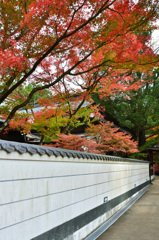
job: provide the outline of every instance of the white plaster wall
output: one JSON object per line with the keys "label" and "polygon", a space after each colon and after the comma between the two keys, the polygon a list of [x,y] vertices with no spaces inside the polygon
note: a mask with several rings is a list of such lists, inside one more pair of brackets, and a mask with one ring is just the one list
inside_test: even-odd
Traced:
{"label": "white plaster wall", "polygon": [[0,152],[0,239],[7,240],[28,240],[41,234],[92,209],[102,204],[105,196],[110,200],[124,193],[145,182],[149,179],[149,165],[146,163],[129,163],[93,160],[76,159],[48,156],[44,154],[41,158],[38,154],[30,155],[27,153],[22,155],[15,152],[9,154],[2,150]]}

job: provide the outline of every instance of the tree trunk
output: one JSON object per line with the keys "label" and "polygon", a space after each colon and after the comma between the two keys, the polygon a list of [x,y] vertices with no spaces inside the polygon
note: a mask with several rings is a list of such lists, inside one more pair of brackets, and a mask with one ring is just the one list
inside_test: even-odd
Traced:
{"label": "tree trunk", "polygon": [[145,131],[144,129],[143,129],[139,131],[139,142],[138,143],[139,147],[143,146],[146,142]]}
{"label": "tree trunk", "polygon": [[133,137],[134,140],[138,142],[138,147],[139,147],[143,146],[146,142],[145,131],[144,129],[140,130],[137,128],[133,129],[132,129],[131,133]]}
{"label": "tree trunk", "polygon": [[42,135],[40,141],[40,145],[42,145],[43,144],[44,136],[45,135]]}

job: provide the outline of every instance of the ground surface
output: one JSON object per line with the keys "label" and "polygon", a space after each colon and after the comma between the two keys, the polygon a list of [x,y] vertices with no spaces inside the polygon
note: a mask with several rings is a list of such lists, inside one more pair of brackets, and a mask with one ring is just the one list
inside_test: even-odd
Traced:
{"label": "ground surface", "polygon": [[148,240],[159,239],[159,177],[155,177],[155,181],[153,181],[153,185],[152,186],[134,205],[122,216],[104,233],[97,239],[100,240]]}

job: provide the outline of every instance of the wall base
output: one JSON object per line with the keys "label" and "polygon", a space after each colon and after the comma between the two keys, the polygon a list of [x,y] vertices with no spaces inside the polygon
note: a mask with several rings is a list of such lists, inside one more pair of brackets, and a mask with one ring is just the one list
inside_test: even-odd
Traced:
{"label": "wall base", "polygon": [[150,182],[148,181],[144,183],[113,199],[101,205],[96,208],[89,211],[53,229],[43,234],[32,239],[33,240],[80,240],[84,238],[97,228],[112,216],[130,201],[134,196],[138,195],[139,191],[148,186],[149,187],[150,186]]}

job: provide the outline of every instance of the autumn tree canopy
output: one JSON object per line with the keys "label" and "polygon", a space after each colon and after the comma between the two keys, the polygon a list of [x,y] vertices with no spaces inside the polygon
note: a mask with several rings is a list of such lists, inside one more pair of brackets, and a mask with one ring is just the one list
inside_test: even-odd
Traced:
{"label": "autumn tree canopy", "polygon": [[[0,77],[0,114],[4,117],[5,121],[1,126],[1,130],[5,129],[18,110],[28,105],[35,93],[44,89],[50,88],[52,92],[52,98],[64,89],[74,93],[80,94],[82,103],[86,100],[91,92],[101,83],[106,93],[116,90],[116,80],[119,72],[134,68],[145,68],[145,66],[157,64],[159,57],[154,55],[148,44],[150,37],[142,33],[149,31],[154,28],[153,22],[157,18],[158,6],[158,0],[151,1],[147,0],[139,0],[137,4],[130,0],[124,0],[120,1],[116,0],[63,0],[59,1],[53,0],[26,0],[22,1],[16,0],[1,0],[0,5]],[[19,89],[28,85],[28,83],[32,83],[34,87],[23,97],[17,94]],[[72,115],[76,114],[77,110]]]}
{"label": "autumn tree canopy", "polygon": [[86,131],[87,133],[86,137],[82,137],[77,135],[69,134],[70,135],[63,134],[59,134],[59,135],[58,139],[53,139],[52,143],[46,146],[60,147],[61,148],[75,150],[100,154],[117,154],[121,156],[127,156],[133,153],[139,152],[138,151],[137,146],[137,142],[133,141],[130,136],[123,132],[119,131],[118,132],[119,128],[114,127],[114,124],[109,122],[103,123],[101,121],[98,125],[90,124]]}

